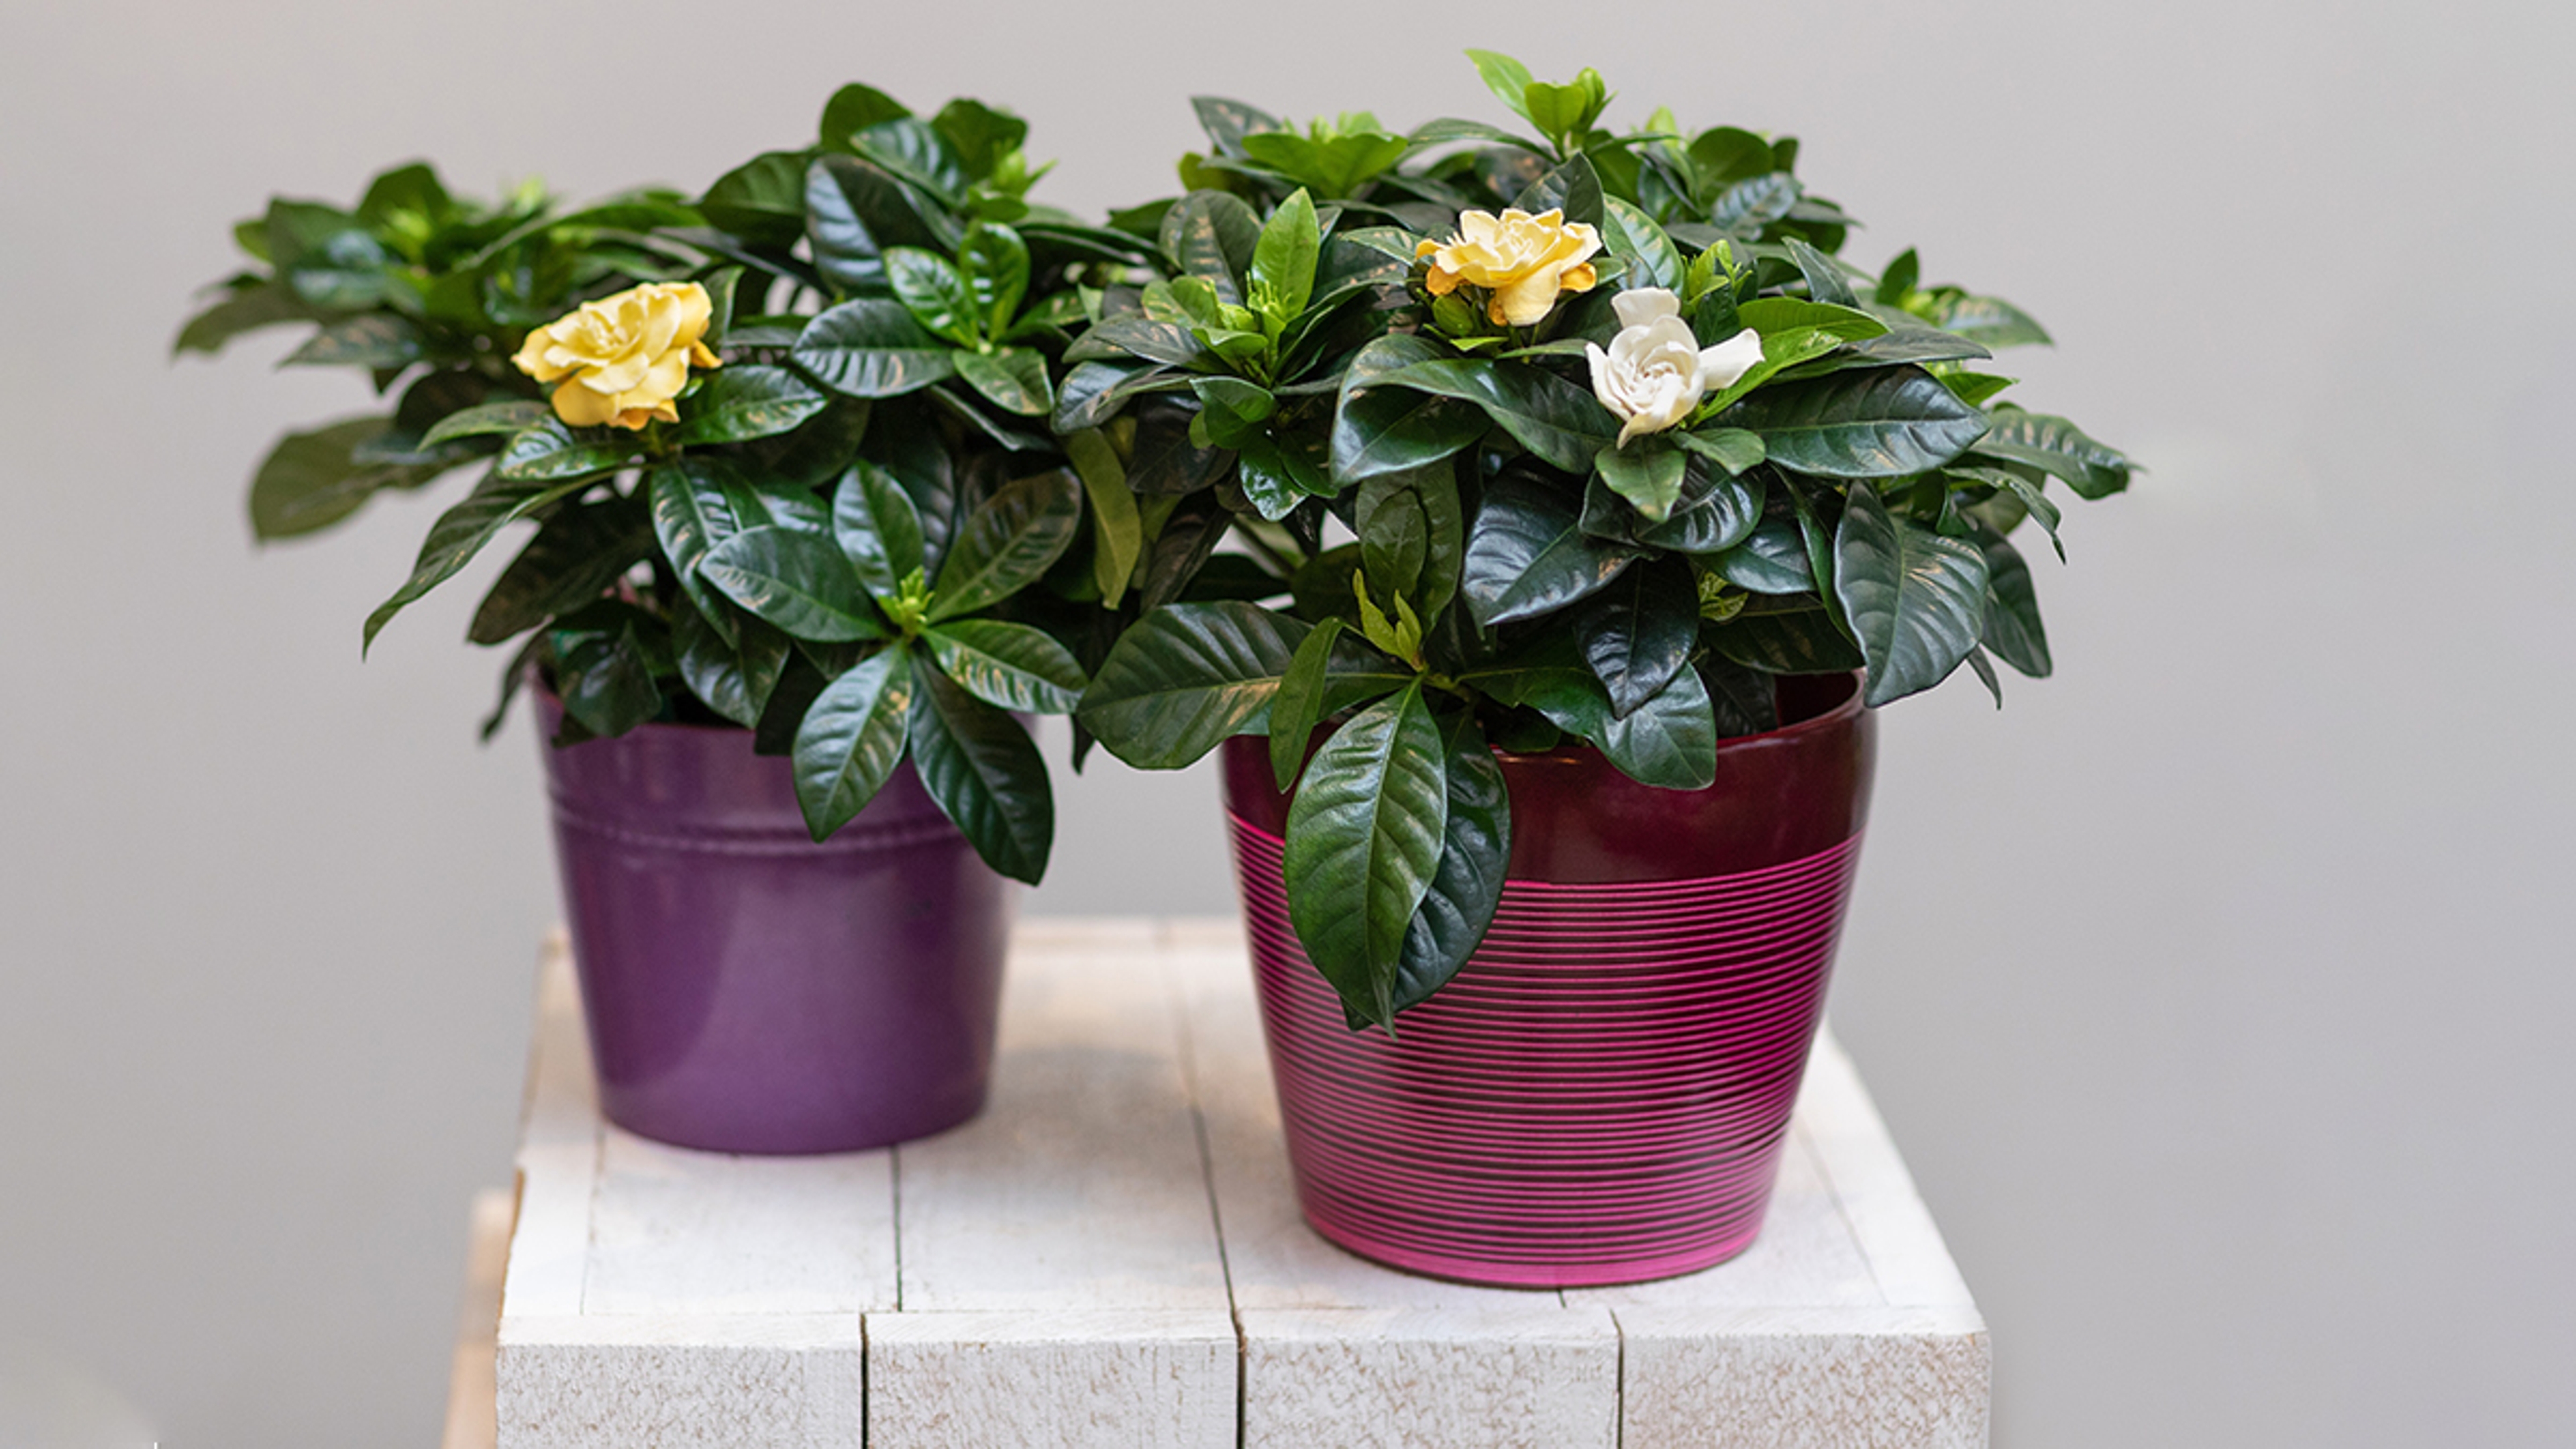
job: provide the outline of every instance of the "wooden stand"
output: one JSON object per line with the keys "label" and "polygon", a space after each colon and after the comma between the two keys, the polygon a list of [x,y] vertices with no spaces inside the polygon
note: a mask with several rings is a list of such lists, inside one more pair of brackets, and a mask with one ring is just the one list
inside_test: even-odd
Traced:
{"label": "wooden stand", "polygon": [[893,1150],[816,1159],[734,1158],[661,1146],[604,1125],[597,1113],[571,973],[559,943],[548,949],[495,1356],[474,1346],[491,1313],[469,1318],[446,1445],[510,1449],[1090,1449],[1638,1449],[1979,1446],[1987,1442],[1989,1359],[1984,1325],[1849,1062],[1828,1037],[1816,1047],[1764,1236],[1736,1261],[1690,1277],[1620,1289],[1525,1292],[1462,1287],[1383,1270],[1324,1243],[1298,1217],[1239,929],[1229,922],[1033,920],[1020,931],[1011,963],[994,1100],[985,1116],[960,1130]]}

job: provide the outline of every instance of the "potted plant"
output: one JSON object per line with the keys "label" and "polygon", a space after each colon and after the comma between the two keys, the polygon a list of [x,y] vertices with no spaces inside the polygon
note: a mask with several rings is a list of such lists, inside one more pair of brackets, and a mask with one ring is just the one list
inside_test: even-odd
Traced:
{"label": "potted plant", "polygon": [[1515,123],[1438,120],[1399,134],[1360,114],[1297,128],[1234,101],[1198,101],[1210,148],[1181,162],[1187,195],[1123,216],[1157,223],[1156,277],[1105,299],[1074,343],[1054,422],[1078,464],[1103,428],[1168,439],[1136,485],[1238,539],[1223,598],[1124,611],[1077,719],[1130,765],[1172,769],[1218,750],[1280,1101],[1306,1215],[1322,1234],[1368,1257],[1441,1276],[1530,1287],[1633,1281],[1700,1268],[1740,1251],[1757,1233],[1829,970],[1867,809],[1876,707],[1937,684],[1963,664],[1999,693],[1993,659],[2036,677],[2052,667],[2026,563],[2010,537],[2032,520],[2054,541],[2058,486],[2087,499],[2122,490],[2133,465],[2068,422],[2007,402],[1991,350],[2048,338],[2008,303],[1924,278],[1910,250],[1871,276],[1838,257],[1854,221],[1799,180],[1796,142],[1727,127],[1687,132],[1664,110],[1624,133],[1602,128],[1602,77],[1546,85],[1506,56],[1469,53]]}
{"label": "potted plant", "polygon": [[607,1116],[647,1136],[724,1151],[801,1152],[860,1148],[940,1130],[974,1114],[985,1095],[1008,914],[1005,880],[1037,881],[1052,845],[1051,789],[1024,717],[1069,711],[1088,681],[1074,649],[1097,647],[1096,517],[1045,422],[1083,279],[1142,245],[1028,203],[1023,121],[967,99],[922,118],[877,90],[853,84],[831,98],[814,145],[755,157],[695,198],[642,190],[566,213],[534,186],[490,204],[452,196],[425,164],[385,172],[353,209],[281,199],[236,234],[255,263],[180,334],[179,349],[212,351],[245,329],[315,323],[288,363],[363,367],[392,411],[286,437],[252,480],[251,522],[262,540],[306,534],[343,519],[373,496],[475,468],[472,487],[432,523],[412,575],[364,622],[365,641],[519,522],[535,528],[475,612],[471,641],[516,647],[487,738],[523,680],[536,681],[567,903]]}

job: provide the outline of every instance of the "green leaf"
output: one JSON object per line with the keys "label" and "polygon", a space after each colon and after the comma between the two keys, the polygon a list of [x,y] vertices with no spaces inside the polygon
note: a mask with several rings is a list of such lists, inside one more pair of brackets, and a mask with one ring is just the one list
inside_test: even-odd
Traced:
{"label": "green leaf", "polygon": [[1974,545],[1923,529],[1887,509],[1873,488],[1861,483],[1851,488],[1835,543],[1835,585],[1869,671],[1865,702],[1876,707],[1940,683],[1977,646],[1983,633],[1988,571],[1985,557]]}
{"label": "green leaf", "polygon": [[978,700],[941,674],[923,669],[910,718],[911,755],[928,792],[990,867],[1006,877],[1034,884],[1043,876],[1051,849],[1054,815],[1049,781],[1043,761],[1022,725],[1010,716]]}
{"label": "green leaf", "polygon": [[868,461],[858,459],[843,476],[834,495],[833,520],[835,537],[869,594],[888,599],[900,593],[904,577],[926,567],[926,546],[920,514],[911,496],[891,473]]}
{"label": "green leaf", "polygon": [[1594,741],[1612,764],[1637,781],[1657,788],[1702,790],[1715,781],[1717,732],[1712,704],[1698,672],[1685,668],[1676,673],[1663,689],[1622,717],[1614,712]]}
{"label": "green leaf", "polygon": [[806,229],[806,156],[800,152],[769,152],[756,157],[718,179],[698,202],[698,209],[710,225],[733,234],[754,247],[782,250],[791,246]]}
{"label": "green leaf", "polygon": [[1794,236],[1786,239],[1786,246],[1792,260],[1798,268],[1814,301],[1846,308],[1855,308],[1860,304],[1840,266],[1830,257],[1803,239]]}
{"label": "green leaf", "polygon": [[1709,206],[1710,222],[1720,230],[1741,237],[1756,236],[1764,226],[1786,218],[1803,195],[1803,189],[1794,176],[1785,171],[1775,171],[1726,186]]}
{"label": "green leaf", "polygon": [[1497,907],[1506,877],[1511,838],[1508,788],[1472,710],[1460,711],[1442,726],[1446,811],[1439,862],[1420,906],[1408,924],[1393,989],[1393,1006],[1399,1013],[1423,1002],[1452,978],[1483,938]]}
{"label": "green leaf", "polygon": [[1770,173],[1776,166],[1772,145],[1752,132],[1732,127],[1717,127],[1703,132],[1692,141],[1687,152],[1688,161],[1703,194]]}
{"label": "green leaf", "polygon": [[2064,480],[2080,496],[2089,500],[2110,496],[2127,488],[2134,465],[2124,454],[2092,439],[2063,417],[2028,412],[2008,407],[1993,413],[1991,429],[1974,444],[1978,453],[2033,467]]}
{"label": "green leaf", "polygon": [[287,435],[269,454],[253,479],[249,502],[254,535],[263,542],[316,531],[352,513],[380,488],[416,486],[443,469],[435,465],[372,463],[353,458],[353,450],[387,431],[388,419],[364,417],[310,432]]}
{"label": "green leaf", "polygon": [[1730,475],[1740,475],[1767,459],[1767,451],[1760,436],[1740,428],[1724,427],[1707,427],[1697,430],[1677,432],[1671,435],[1675,443],[1717,463]]}
{"label": "green leaf", "polygon": [[1469,534],[1460,589],[1477,623],[1488,626],[1547,613],[1604,588],[1638,555],[1635,551],[1606,544],[1583,533],[1577,506],[1554,488],[1524,476],[1506,473],[1491,484]]}
{"label": "green leaf", "polygon": [[1661,692],[1687,665],[1699,633],[1699,600],[1692,573],[1683,561],[1669,558],[1637,564],[1585,602],[1574,619],[1575,636],[1586,661],[1607,692],[1613,718],[1624,717]]}
{"label": "green leaf", "polygon": [[1095,674],[1078,711],[1081,721],[1119,759],[1137,768],[1168,769],[1189,765],[1234,733],[1259,732],[1294,653],[1310,631],[1304,623],[1246,601],[1174,604],[1147,613],[1123,632]]}
{"label": "green leaf", "polygon": [[517,482],[542,482],[592,478],[625,467],[640,448],[635,435],[620,429],[586,429],[576,432],[551,415],[511,436],[496,460],[501,477]]}
{"label": "green leaf", "polygon": [[614,632],[586,630],[557,630],[551,641],[555,657],[554,682],[567,715],[597,738],[619,737],[660,714],[662,698],[648,657],[632,623]]}
{"label": "green leaf", "polygon": [[399,369],[422,359],[425,341],[417,326],[402,316],[384,313],[364,313],[327,323],[291,353],[279,365],[353,366],[371,369]]}
{"label": "green leaf", "polygon": [[233,337],[249,331],[290,322],[319,320],[323,314],[282,284],[274,281],[238,290],[195,316],[185,325],[173,345],[174,354],[195,351],[213,354]]}
{"label": "green leaf", "polygon": [[2034,319],[1999,298],[1960,295],[1934,307],[1932,320],[1941,328],[1993,348],[2023,345],[2050,345],[2052,338]]}
{"label": "green leaf", "polygon": [[825,146],[846,147],[857,134],[880,123],[909,117],[912,113],[907,107],[873,87],[853,82],[840,87],[827,102],[820,119],[819,138]]}
{"label": "green leaf", "polygon": [[1532,182],[1511,204],[1536,216],[1552,210],[1563,210],[1564,221],[1600,227],[1604,222],[1605,206],[1603,187],[1596,168],[1588,157],[1578,153]]}
{"label": "green leaf", "polygon": [[714,712],[749,729],[757,726],[793,648],[785,635],[753,618],[730,621],[739,643],[726,640],[710,617],[686,599],[673,605],[672,624],[678,668],[689,689]]}
{"label": "green leaf", "polygon": [[1030,250],[1019,234],[1007,226],[980,221],[968,228],[959,250],[959,262],[977,308],[983,335],[998,339],[1008,332],[1027,292],[1031,274]]}
{"label": "green leaf", "polygon": [[1246,134],[1257,131],[1273,131],[1281,128],[1281,121],[1268,113],[1242,102],[1207,96],[1195,96],[1191,101],[1199,121],[1218,154],[1238,158],[1243,155],[1241,143]]}
{"label": "green leaf", "polygon": [[1192,366],[1206,355],[1189,326],[1181,322],[1158,320],[1137,311],[1109,316],[1084,331],[1065,352],[1065,360],[1073,363],[1130,356],[1153,362]]}
{"label": "green leaf", "polygon": [[1754,328],[1766,338],[1776,334],[1804,331],[1818,332],[1845,341],[1855,342],[1880,336],[1892,330],[1887,322],[1872,314],[1852,307],[1790,297],[1757,297],[1738,304],[1738,316],[1742,326]]}
{"label": "green leaf", "polygon": [[803,642],[849,642],[883,639],[887,632],[868,599],[855,566],[832,540],[798,530],[773,525],[747,529],[712,547],[698,563],[699,574],[749,611]]}
{"label": "green leaf", "polygon": [[1301,187],[1279,205],[1260,233],[1249,270],[1249,305],[1283,326],[1305,309],[1312,292],[1322,241],[1315,209],[1308,192]]}
{"label": "green leaf", "polygon": [[2046,678],[2054,671],[2029,567],[2021,555],[2002,535],[1989,529],[1978,529],[1975,539],[1986,563],[1988,577],[1982,641],[1986,649],[2028,678]]}
{"label": "green leaf", "polygon": [[1045,357],[1033,348],[1007,347],[991,354],[964,352],[955,355],[956,372],[984,398],[1008,412],[1042,418],[1052,411],[1055,399],[1049,385]]}
{"label": "green leaf", "polygon": [[1290,811],[1283,868],[1292,922],[1308,955],[1352,1012],[1383,1025],[1393,1023],[1394,985],[1408,924],[1423,900],[1440,861],[1447,810],[1445,752],[1419,683],[1362,711],[1333,735],[1311,761]]}
{"label": "green leaf", "polygon": [[1026,121],[1008,112],[994,109],[972,99],[960,98],[949,101],[931,121],[932,128],[948,143],[969,175],[979,180],[991,176],[1004,158],[1024,146],[1028,129]]}
{"label": "green leaf", "polygon": [[[1637,531],[1633,541],[1647,547],[1684,553],[1713,553],[1732,547],[1753,531],[1763,513],[1767,489],[1760,474],[1740,478],[1710,477],[1705,469],[1694,467],[1686,473],[1681,502],[1670,519]],[[1587,531],[1596,531],[1590,521],[1592,498],[1586,493]]]}
{"label": "green leaf", "polygon": [[1791,519],[1765,520],[1738,544],[1719,553],[1709,562],[1723,579],[1753,593],[1788,594],[1811,590],[1815,585],[1800,531]]}
{"label": "green leaf", "polygon": [[426,450],[462,438],[499,434],[515,434],[551,416],[551,408],[547,403],[514,400],[482,404],[450,413],[428,428],[421,438],[420,446]]}
{"label": "green leaf", "polygon": [[691,395],[674,440],[684,445],[705,445],[747,441],[789,432],[830,406],[830,399],[784,368],[739,364],[714,373],[697,393]]}
{"label": "green leaf", "polygon": [[950,251],[962,240],[962,229],[937,205],[876,161],[837,155],[817,159],[805,176],[803,195],[806,231],[817,270],[850,293],[875,293],[888,286],[884,252],[900,246]]}
{"label": "green leaf", "polygon": [[1742,400],[1726,415],[1728,422],[1760,434],[1771,462],[1805,474],[1838,478],[1894,477],[1929,471],[1959,456],[1987,432],[1987,416],[1957,399],[1931,375],[1911,366],[1842,373],[1769,387]]}
{"label": "green leaf", "polygon": [[458,572],[506,526],[580,489],[580,483],[548,485],[507,480],[494,473],[486,475],[466,498],[444,512],[432,526],[420,550],[410,577],[364,621],[362,652],[397,613]]}
{"label": "green leaf", "polygon": [[1848,673],[1864,664],[1860,651],[1835,625],[1822,606],[1789,612],[1742,613],[1734,620],[1710,630],[1707,636],[1718,653],[1736,663],[1769,673],[1794,675]]}
{"label": "green leaf", "polygon": [[1387,334],[1368,343],[1353,358],[1343,377],[1331,437],[1332,471],[1345,482],[1412,469],[1443,460],[1480,439],[1491,425],[1481,407],[1460,399],[1420,392],[1408,387],[1379,385],[1388,375],[1446,355],[1437,344],[1410,334]]}
{"label": "green leaf", "polygon": [[1680,497],[1687,456],[1676,448],[1648,439],[1632,450],[1622,450],[1615,442],[1598,452],[1596,466],[1603,482],[1650,521],[1660,522],[1668,518]]}
{"label": "green leaf", "polygon": [[899,396],[939,382],[954,374],[956,353],[920,327],[906,308],[891,299],[863,298],[828,309],[806,325],[790,354],[794,363],[827,386],[847,396],[873,398]]}
{"label": "green leaf", "polygon": [[1963,401],[1972,406],[1982,407],[1993,398],[2015,384],[2017,379],[1990,374],[1965,371],[1947,371],[1939,375],[1944,385]]}
{"label": "green leaf", "polygon": [[1181,275],[1205,280],[1221,303],[1245,305],[1241,279],[1252,263],[1262,229],[1260,219],[1244,201],[1228,193],[1202,190],[1189,193],[1165,216],[1159,241],[1163,252]]}
{"label": "green leaf", "polygon": [[647,515],[635,500],[613,497],[594,503],[564,508],[550,516],[487,592],[469,626],[468,641],[488,645],[501,643],[594,601],[650,551],[654,541]]}
{"label": "green leaf", "polygon": [[1920,280],[1920,265],[1917,250],[1908,248],[1890,261],[1877,282],[1872,301],[1885,306],[1894,306],[1902,302]]}
{"label": "green leaf", "polygon": [[1098,429],[1084,429],[1062,437],[1062,445],[1083,483],[1095,529],[1094,575],[1105,608],[1115,608],[1133,575],[1143,547],[1142,523],[1135,496],[1127,485],[1125,471],[1110,443]]}
{"label": "green leaf", "polygon": [[1552,373],[1527,364],[1476,359],[1438,359],[1414,363],[1382,376],[1374,386],[1407,388],[1475,403],[1527,449],[1555,467],[1580,475],[1590,472],[1599,449],[1616,439],[1611,416],[1592,395]]}
{"label": "green leaf", "polygon": [[1186,386],[1166,368],[1146,367],[1121,362],[1083,361],[1069,371],[1058,394],[1058,404],[1049,424],[1060,435],[1102,426],[1113,419],[1138,394]]}
{"label": "green leaf", "polygon": [[1677,247],[1650,215],[1629,202],[1609,196],[1604,202],[1603,238],[1607,250],[1628,263],[1627,286],[1661,288],[1678,292],[1684,285],[1686,268]]}
{"label": "green leaf", "polygon": [[1534,78],[1526,66],[1511,57],[1490,50],[1470,49],[1465,52],[1490,91],[1511,110],[1527,119],[1525,93]]}
{"label": "green leaf", "polygon": [[973,348],[981,337],[979,300],[963,272],[948,259],[933,252],[914,247],[899,246],[888,248],[882,256],[888,282],[895,296],[925,330],[965,347]]}
{"label": "green leaf", "polygon": [[809,705],[795,733],[792,755],[796,794],[811,836],[818,842],[829,837],[869,804],[904,757],[917,682],[912,653],[897,646],[879,652],[833,679]]}
{"label": "green leaf", "polygon": [[1418,599],[1421,618],[1434,619],[1456,594],[1464,564],[1465,528],[1455,467],[1445,459],[1415,469],[1375,475],[1361,484],[1352,513],[1367,572]]}
{"label": "green leaf", "polygon": [[1088,683],[1077,660],[1061,643],[1042,631],[1026,625],[992,620],[962,620],[930,627],[923,636],[940,668],[974,696],[1005,709],[1045,714],[1069,714],[1076,708]]}
{"label": "green leaf", "polygon": [[1271,762],[1277,787],[1284,792],[1293,786],[1325,711],[1328,672],[1332,653],[1346,626],[1339,617],[1327,617],[1299,644],[1280,679],[1270,709],[1267,729]]}
{"label": "green leaf", "polygon": [[998,604],[1043,575],[1072,542],[1080,528],[1083,487],[1070,470],[1060,468],[1016,481],[1002,488],[969,516],[948,551],[934,585],[929,617],[935,623]]}

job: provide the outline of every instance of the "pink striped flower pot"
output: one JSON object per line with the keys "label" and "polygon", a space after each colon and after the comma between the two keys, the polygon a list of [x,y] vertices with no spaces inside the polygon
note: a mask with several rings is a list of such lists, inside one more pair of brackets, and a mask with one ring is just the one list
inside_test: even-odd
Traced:
{"label": "pink striped flower pot", "polygon": [[1222,753],[1229,815],[1263,1017],[1301,1206],[1318,1233],[1359,1255],[1406,1270],[1482,1284],[1545,1288],[1636,1282],[1698,1270],[1742,1252],[1758,1234],[1823,999],[1859,848],[1874,760],[1874,716],[1861,706],[1853,678],[1783,679],[1783,729],[1720,743],[1715,784],[1689,793],[1638,786],[1587,748],[1502,758],[1515,832],[1506,888],[1487,939],[1448,987],[1398,1019],[1398,1034],[1349,1031],[1335,994],[1310,965],[1291,930],[1280,866],[1289,798],[1273,789],[1265,739],[1233,738]]}

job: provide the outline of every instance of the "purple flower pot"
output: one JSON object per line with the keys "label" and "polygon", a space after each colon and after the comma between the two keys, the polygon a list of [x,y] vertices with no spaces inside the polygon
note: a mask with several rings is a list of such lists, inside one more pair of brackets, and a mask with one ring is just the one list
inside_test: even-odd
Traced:
{"label": "purple flower pot", "polygon": [[[605,1116],[631,1132],[683,1146],[736,1153],[805,1154],[873,1148],[941,1131],[974,1117],[986,1100],[1011,907],[1007,883],[980,860],[904,763],[856,820],[819,845],[804,828],[787,759],[756,756],[745,729],[649,724],[624,737],[544,750],[566,904]],[[550,737],[561,718],[560,704],[540,694],[540,724]]]}
{"label": "purple flower pot", "polygon": [[1500,907],[1485,941],[1439,995],[1398,1017],[1396,1034],[1349,1031],[1338,998],[1309,963],[1290,925],[1281,865],[1289,798],[1274,790],[1265,739],[1239,736],[1223,747],[1225,786],[1260,1003],[1301,1207],[1317,1232],[1357,1254],[1413,1272],[1505,1287],[1552,1288],[1642,1281],[1702,1269],[1744,1250],[1758,1234],[1822,1002],[1858,852],[1873,768],[1875,718],[1861,706],[1855,678],[1783,679],[1783,729],[1720,743],[1716,784],[1699,792],[1652,789],[1628,779],[1589,748],[1501,758],[1515,831]]}

